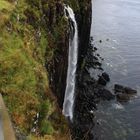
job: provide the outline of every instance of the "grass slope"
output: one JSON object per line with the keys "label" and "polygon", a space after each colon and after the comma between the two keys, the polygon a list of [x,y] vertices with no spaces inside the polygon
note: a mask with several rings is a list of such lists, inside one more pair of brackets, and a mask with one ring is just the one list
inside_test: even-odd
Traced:
{"label": "grass slope", "polygon": [[[53,55],[53,49],[50,49],[48,45],[48,35],[43,26],[41,25],[39,26],[40,19],[42,12],[35,7],[30,6],[25,0],[21,0],[17,3],[4,0],[0,0],[0,56],[0,93],[2,93],[4,99],[7,106],[14,125],[16,131],[27,136],[26,139],[33,140],[50,140],[57,139],[67,128],[64,122],[64,119],[58,111],[56,101],[51,92],[49,85],[48,79],[47,72],[45,68],[45,61],[50,60]],[[33,24],[28,24],[28,16],[32,16],[29,18],[33,18],[37,21]],[[25,11],[30,11],[28,13]],[[67,139],[64,135],[65,139]]]}

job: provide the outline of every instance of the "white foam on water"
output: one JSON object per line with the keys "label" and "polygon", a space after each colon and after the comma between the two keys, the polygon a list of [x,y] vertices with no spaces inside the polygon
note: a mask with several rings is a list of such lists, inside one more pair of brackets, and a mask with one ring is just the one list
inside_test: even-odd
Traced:
{"label": "white foam on water", "polygon": [[112,107],[119,110],[124,110],[125,109],[123,105],[119,103],[114,103],[113,102]]}

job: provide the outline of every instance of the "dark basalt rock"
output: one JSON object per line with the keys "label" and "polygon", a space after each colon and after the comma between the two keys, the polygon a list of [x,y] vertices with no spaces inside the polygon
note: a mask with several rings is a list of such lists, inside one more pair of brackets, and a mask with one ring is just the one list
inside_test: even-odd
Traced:
{"label": "dark basalt rock", "polygon": [[86,81],[87,85],[94,85],[96,81],[94,79],[90,79]]}
{"label": "dark basalt rock", "polygon": [[102,43],[102,40],[99,40],[100,43]]}
{"label": "dark basalt rock", "polygon": [[109,83],[110,79],[109,75],[105,72],[104,73],[103,72],[101,76],[99,76],[98,83],[99,84],[105,86],[107,83],[108,81]]}
{"label": "dark basalt rock", "polygon": [[101,66],[102,64],[100,62],[96,61],[95,60],[94,65],[96,65]]}
{"label": "dark basalt rock", "polygon": [[106,86],[107,82],[101,75],[98,80],[98,84],[105,86]]}
{"label": "dark basalt rock", "polygon": [[127,87],[117,84],[115,84],[114,87],[115,92],[117,95],[116,96],[118,101],[121,102],[126,102],[130,100],[130,95],[133,95],[137,93],[137,91],[129,87]]}
{"label": "dark basalt rock", "polygon": [[137,91],[131,88],[127,87],[124,88],[126,94],[136,94],[137,92]]}
{"label": "dark basalt rock", "polygon": [[130,100],[130,97],[126,94],[117,94],[117,100],[120,102],[126,102]]}
{"label": "dark basalt rock", "polygon": [[132,94],[132,95],[137,93],[137,91],[136,90],[129,87],[125,87],[121,85],[117,84],[115,84],[114,87],[114,89],[116,93],[119,92],[127,94]]}
{"label": "dark basalt rock", "polygon": [[[95,85],[96,80],[93,78],[91,78],[89,74],[85,75],[84,74],[84,78],[82,82],[82,87],[84,85],[85,86],[91,85],[89,86],[93,85],[91,86]],[[87,72],[88,74],[88,71],[84,71]]]}
{"label": "dark basalt rock", "polygon": [[76,127],[72,127],[73,131],[73,136],[77,135],[76,136],[78,137],[74,137],[71,139],[78,140],[93,140],[94,136],[93,137],[93,133],[90,132],[93,128],[94,125],[91,123],[87,125],[77,124],[72,124]]}
{"label": "dark basalt rock", "polygon": [[104,100],[111,100],[115,98],[115,95],[112,93],[110,93],[112,92],[106,89],[99,89],[98,94],[98,96]]}
{"label": "dark basalt rock", "polygon": [[105,72],[103,74],[102,72],[102,76],[108,83],[110,80],[110,79],[109,75]]}
{"label": "dark basalt rock", "polygon": [[97,47],[93,47],[94,51],[97,51]]}
{"label": "dark basalt rock", "polygon": [[93,57],[94,60],[98,60],[98,57],[94,56]]}
{"label": "dark basalt rock", "polygon": [[97,68],[102,71],[103,71],[103,68],[101,67]]}
{"label": "dark basalt rock", "polygon": [[75,109],[74,117],[74,121],[72,125],[72,135],[73,135],[75,140],[82,140],[80,139],[86,140],[85,137],[85,135],[88,140],[91,140],[92,136],[90,130],[91,129],[94,127],[94,110],[98,109],[97,108],[95,101],[95,96],[92,90],[92,87],[94,82],[88,82],[90,81],[90,77],[87,81],[88,76],[88,74],[86,73],[87,76],[84,76],[85,79],[83,79],[84,83],[87,83],[85,84],[81,83],[81,87],[80,85],[77,91],[78,95],[79,96],[76,96],[75,102],[75,106],[74,111]]}
{"label": "dark basalt rock", "polygon": [[124,92],[124,87],[122,85],[116,84],[115,83],[114,88],[115,92]]}

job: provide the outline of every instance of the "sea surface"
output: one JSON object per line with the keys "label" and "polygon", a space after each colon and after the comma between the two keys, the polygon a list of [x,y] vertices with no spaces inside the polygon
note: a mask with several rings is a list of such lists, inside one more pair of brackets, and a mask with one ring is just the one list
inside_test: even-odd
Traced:
{"label": "sea surface", "polygon": [[[98,49],[98,51],[104,59],[103,64],[103,69],[110,74],[111,82],[107,85],[112,91],[113,87],[113,84],[117,83],[137,89],[138,93],[136,96],[132,97],[130,101],[126,103],[121,104],[115,101],[107,102],[102,102],[99,106],[96,112],[96,118],[95,118],[98,123],[95,128],[94,132],[98,140],[140,140],[140,0],[93,0],[93,8],[92,23],[91,36],[93,36],[95,45]],[[93,69],[92,74],[97,73]]]}

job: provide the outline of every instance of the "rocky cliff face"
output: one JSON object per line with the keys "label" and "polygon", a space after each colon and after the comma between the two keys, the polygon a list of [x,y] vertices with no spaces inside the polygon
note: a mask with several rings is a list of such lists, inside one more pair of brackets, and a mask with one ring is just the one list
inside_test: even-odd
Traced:
{"label": "rocky cliff face", "polygon": [[[64,95],[66,84],[66,80],[68,63],[69,39],[69,28],[68,21],[65,19],[64,14],[64,6],[62,2],[60,1],[55,1],[53,5],[52,6],[48,6],[48,10],[44,9],[46,8],[44,7],[43,11],[45,15],[45,20],[48,25],[49,29],[49,38],[52,40],[49,40],[49,46],[54,48],[52,49],[54,49],[52,58],[50,60],[46,60],[46,67],[49,73],[49,77],[51,89],[52,89],[54,94],[56,95],[59,106],[62,108],[63,103]],[[44,2],[45,4],[45,1]]]}
{"label": "rocky cliff face", "polygon": [[79,59],[78,68],[80,68],[83,61],[84,56],[87,51],[89,43],[90,37],[91,22],[92,14],[92,5],[91,0],[86,0],[81,2],[80,0],[79,1],[79,5],[80,9],[78,13],[76,14],[77,16],[78,25],[79,29],[79,56],[78,61]]}
{"label": "rocky cliff face", "polygon": [[[49,68],[50,73],[50,77],[51,81],[50,81],[52,88],[58,99],[58,102],[61,108],[62,108],[65,90],[66,84],[66,80],[68,61],[68,51],[69,33],[69,28],[67,23],[66,29],[67,29],[63,34],[63,36],[60,36],[60,40],[56,43],[56,46],[57,50],[54,57],[50,63],[48,68]],[[73,0],[69,0],[71,1],[65,1],[65,3],[70,5],[74,10],[76,16],[77,24],[78,22],[79,40],[79,46],[78,53],[79,51],[78,64],[79,71],[85,54],[87,50],[90,37],[91,19],[91,13],[92,15],[91,6],[91,0],[80,1]],[[64,7],[60,4],[59,2],[59,7]],[[63,8],[59,8],[61,9],[61,13]]]}

